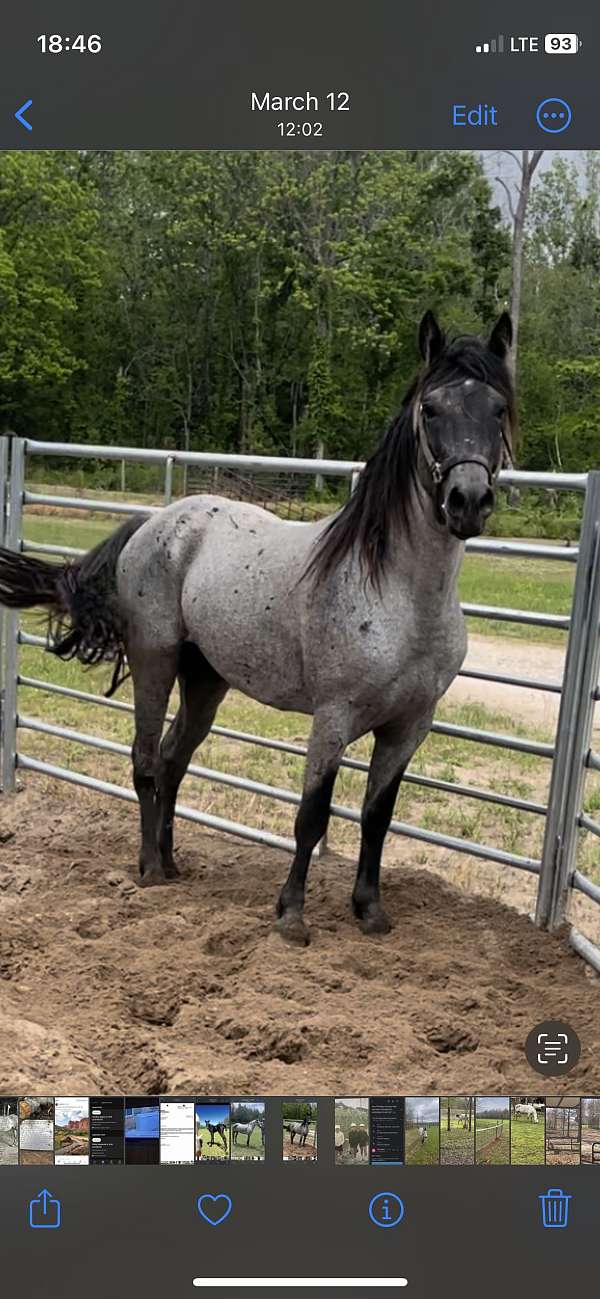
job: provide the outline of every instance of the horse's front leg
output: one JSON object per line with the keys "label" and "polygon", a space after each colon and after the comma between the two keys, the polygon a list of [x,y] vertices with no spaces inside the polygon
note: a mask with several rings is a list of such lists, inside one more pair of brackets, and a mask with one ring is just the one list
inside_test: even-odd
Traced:
{"label": "horse's front leg", "polygon": [[390,824],[401,779],[412,756],[429,731],[432,718],[431,714],[407,728],[405,723],[396,721],[374,731],[375,742],[361,815],[361,843],[358,870],[352,897],[353,909],[364,933],[385,935],[392,927],[380,900],[380,871],[383,843]]}
{"label": "horse's front leg", "polygon": [[279,897],[277,907],[277,930],[289,941],[306,945],[309,941],[309,933],[303,918],[306,880],[313,850],[324,835],[328,824],[332,794],[337,773],[347,742],[344,720],[338,713],[315,714],[306,760],[302,798],[295,822],[296,849],[289,874]]}

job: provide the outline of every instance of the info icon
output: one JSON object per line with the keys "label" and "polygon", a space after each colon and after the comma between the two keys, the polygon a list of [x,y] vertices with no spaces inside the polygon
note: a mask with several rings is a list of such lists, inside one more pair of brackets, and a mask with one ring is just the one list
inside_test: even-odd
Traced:
{"label": "info icon", "polygon": [[543,1076],[553,1077],[569,1073],[578,1063],[581,1052],[581,1043],[574,1029],[567,1023],[560,1021],[546,1021],[535,1026],[528,1035],[525,1045],[525,1053],[530,1066]]}
{"label": "info icon", "polygon": [[381,1192],[374,1195],[369,1204],[369,1216],[374,1225],[383,1228],[389,1228],[397,1226],[402,1220],[404,1216],[404,1203],[397,1194],[392,1192]]}

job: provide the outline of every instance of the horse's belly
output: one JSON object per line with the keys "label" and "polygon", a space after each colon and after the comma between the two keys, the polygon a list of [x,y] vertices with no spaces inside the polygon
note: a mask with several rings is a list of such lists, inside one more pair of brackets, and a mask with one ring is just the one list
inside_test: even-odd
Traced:
{"label": "horse's belly", "polygon": [[281,601],[272,593],[266,598],[254,592],[254,600],[241,599],[239,589],[242,584],[238,575],[238,589],[234,587],[224,574],[222,584],[204,580],[196,599],[185,592],[182,605],[188,638],[196,644],[213,667],[229,685],[261,703],[285,710],[309,712],[313,709],[305,686],[301,645],[294,633],[294,623],[289,610],[281,607]]}

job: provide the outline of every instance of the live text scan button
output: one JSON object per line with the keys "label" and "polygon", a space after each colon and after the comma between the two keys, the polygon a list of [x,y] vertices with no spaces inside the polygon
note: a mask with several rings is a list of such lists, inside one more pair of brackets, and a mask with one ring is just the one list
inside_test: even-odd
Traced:
{"label": "live text scan button", "polygon": [[551,1077],[558,1076],[570,1072],[578,1062],[581,1054],[581,1044],[577,1034],[569,1023],[558,1021],[545,1021],[535,1026],[528,1035],[525,1045],[525,1053],[529,1064],[537,1073]]}

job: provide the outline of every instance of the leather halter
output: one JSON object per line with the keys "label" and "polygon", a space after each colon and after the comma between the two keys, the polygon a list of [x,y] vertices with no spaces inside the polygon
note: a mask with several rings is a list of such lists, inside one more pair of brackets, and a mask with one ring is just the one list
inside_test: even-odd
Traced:
{"label": "leather halter", "polygon": [[495,473],[491,470],[487,461],[483,457],[476,454],[472,454],[465,456],[459,454],[450,456],[443,461],[436,460],[427,435],[423,404],[420,400],[415,406],[414,426],[420,449],[434,484],[439,487],[452,469],[460,465],[472,463],[478,464],[484,468],[487,474],[489,485],[493,485],[501,468],[512,468],[513,462],[504,422],[502,422],[500,431],[503,447],[502,459],[498,468]]}

